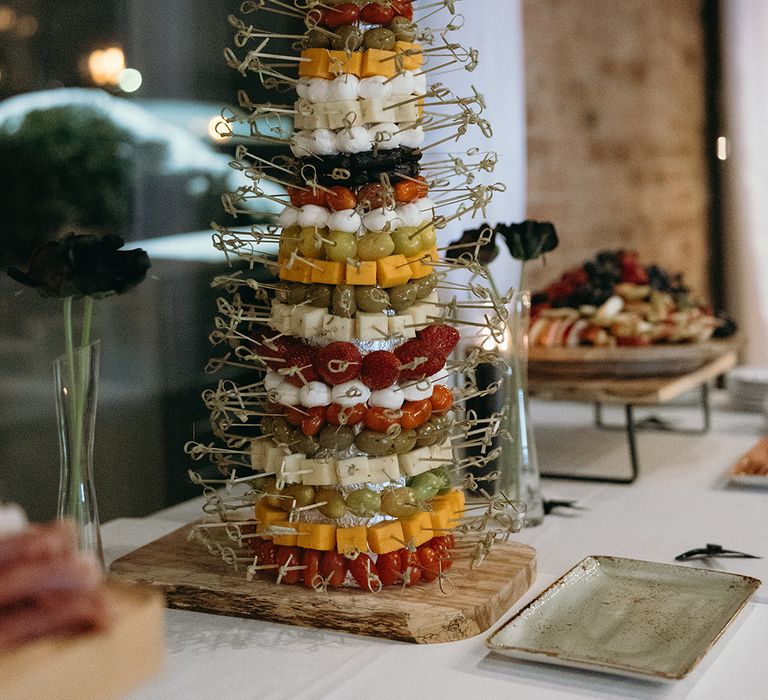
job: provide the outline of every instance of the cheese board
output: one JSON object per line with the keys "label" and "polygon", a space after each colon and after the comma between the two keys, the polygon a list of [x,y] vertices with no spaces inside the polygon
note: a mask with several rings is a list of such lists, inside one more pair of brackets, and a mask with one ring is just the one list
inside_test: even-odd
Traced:
{"label": "cheese board", "polygon": [[546,377],[569,378],[618,378],[622,379],[681,375],[689,373],[719,357],[740,347],[739,337],[726,339],[715,339],[703,342],[680,344],[660,344],[636,347],[531,347],[529,351],[529,371],[531,375]]}
{"label": "cheese board", "polygon": [[258,577],[248,581],[242,568],[238,571],[211,556],[197,544],[187,540],[193,525],[188,525],[115,561],[111,568],[112,574],[124,580],[149,584],[165,593],[167,605],[172,608],[257,619],[306,627],[324,628],[414,643],[434,643],[466,639],[487,630],[532,585],[536,575],[536,551],[529,546],[517,543],[496,543],[480,567],[470,570],[469,557],[458,557],[443,584],[445,593],[441,592],[438,581],[405,590],[400,586],[389,586],[375,594],[358,589],[342,588],[319,592],[301,585],[275,585],[274,578]]}

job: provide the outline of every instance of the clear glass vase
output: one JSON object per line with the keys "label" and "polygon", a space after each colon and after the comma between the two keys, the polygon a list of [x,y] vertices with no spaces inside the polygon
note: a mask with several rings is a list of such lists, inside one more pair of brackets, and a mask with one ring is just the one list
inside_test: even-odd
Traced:
{"label": "clear glass vase", "polygon": [[506,341],[500,351],[505,361],[503,388],[505,407],[501,432],[500,453],[497,466],[499,472],[497,490],[526,503],[525,525],[535,525],[542,522],[544,514],[536,447],[530,418],[528,388],[528,331],[530,318],[531,298],[530,291],[522,290],[515,293],[509,305],[508,327]]}
{"label": "clear glass vase", "polygon": [[56,386],[58,426],[60,447],[60,478],[57,513],[58,517],[70,520],[75,524],[80,550],[94,556],[103,567],[104,563],[93,471],[93,453],[98,386],[99,356],[99,341],[75,349],[54,361],[54,373]]}

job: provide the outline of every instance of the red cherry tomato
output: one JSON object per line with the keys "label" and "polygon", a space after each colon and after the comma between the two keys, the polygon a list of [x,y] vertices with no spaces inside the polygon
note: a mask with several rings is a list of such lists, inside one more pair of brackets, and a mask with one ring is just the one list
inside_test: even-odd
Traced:
{"label": "red cherry tomato", "polygon": [[[258,550],[265,541],[262,537],[250,537],[244,540],[245,546],[255,554],[258,554]],[[241,526],[240,525],[240,529],[243,534],[250,534],[245,527]]]}
{"label": "red cherry tomato", "polygon": [[433,413],[440,414],[449,410],[453,406],[454,400],[452,391],[446,385],[435,385],[433,388],[433,393],[429,400],[431,404]]}
{"label": "red cherry tomato", "polygon": [[306,187],[308,188],[299,190],[298,198],[301,203],[300,206],[311,204],[319,206],[326,206],[326,192],[323,190],[318,188],[314,189],[308,186]]}
{"label": "red cherry tomato", "polygon": [[358,200],[352,190],[343,186],[337,185],[330,188],[330,192],[326,194],[326,202],[328,207],[332,210],[336,211],[355,208]]}
{"label": "red cherry tomato", "polygon": [[302,205],[301,198],[302,190],[296,187],[290,186],[287,189],[289,196],[291,204],[296,207],[301,207]]}
{"label": "red cherry tomato", "polygon": [[421,573],[422,577],[425,582],[431,582],[438,578],[440,568],[439,557],[433,548],[426,545],[422,545],[417,549],[419,561],[421,568]]}
{"label": "red cherry tomato", "polygon": [[431,417],[432,411],[432,405],[429,399],[423,399],[423,400],[407,402],[402,406],[402,417],[400,422],[403,430],[407,430],[416,428],[422,425]]}
{"label": "red cherry tomato", "polygon": [[434,538],[427,543],[436,553],[440,562],[440,570],[444,572],[448,570],[452,566],[453,558],[450,548],[449,538],[442,536]]}
{"label": "red cherry tomato", "polygon": [[376,565],[370,557],[364,553],[360,553],[353,559],[349,560],[348,566],[350,572],[359,586],[365,590],[376,592],[380,589],[380,576]]}
{"label": "red cherry tomato", "polygon": [[[273,565],[277,564],[277,549],[272,541],[265,541],[260,547],[258,551],[257,560],[258,565]],[[274,577],[277,577],[277,568],[272,569],[266,569],[265,572]]]}
{"label": "red cherry tomato", "polygon": [[378,556],[376,563],[381,581],[383,586],[395,585],[401,583],[403,579],[401,573],[401,558],[403,550],[401,549]]}
{"label": "red cherry tomato", "polygon": [[403,548],[401,556],[401,571],[407,586],[412,586],[418,584],[422,577],[421,565],[417,553],[409,551]]}
{"label": "red cherry tomato", "polygon": [[395,198],[397,202],[411,203],[420,197],[420,192],[421,188],[419,184],[411,180],[401,180],[394,185]]}
{"label": "red cherry tomato", "polygon": [[323,554],[321,562],[321,574],[328,582],[331,587],[339,587],[343,585],[347,572],[347,559],[340,553],[333,551],[328,551]]}
{"label": "red cherry tomato", "polygon": [[337,5],[333,7],[327,8],[323,11],[321,23],[329,27],[333,28],[348,24],[352,24],[358,20],[360,12],[358,6],[351,2]]}
{"label": "red cherry tomato", "polygon": [[360,12],[360,18],[365,22],[372,24],[386,25],[389,24],[395,15],[395,11],[393,7],[384,5],[376,2],[371,2],[364,6]]}
{"label": "red cherry tomato", "polygon": [[287,405],[284,410],[284,417],[288,423],[296,427],[301,426],[302,423],[308,416],[306,409],[302,408],[301,409]]}
{"label": "red cherry tomato", "polygon": [[354,406],[348,406],[344,407],[338,404],[331,404],[327,410],[327,419],[328,423],[338,426],[343,425],[353,426],[361,422],[364,418],[366,411],[366,405],[361,403]]}
{"label": "red cherry tomato", "polygon": [[303,419],[300,424],[302,432],[308,436],[315,436],[326,425],[326,407],[312,407],[304,409],[308,415],[303,416]]}
{"label": "red cherry tomato", "polygon": [[401,415],[399,411],[395,411],[380,407],[371,407],[366,411],[364,419],[366,427],[375,432],[385,433],[393,425],[399,424]]}
{"label": "red cherry tomato", "polygon": [[[296,567],[301,565],[301,556],[299,548],[295,546],[279,546],[277,549],[277,562],[281,567]],[[289,571],[284,571],[279,582],[290,585],[295,584],[301,579],[301,570],[293,570]],[[277,573],[280,574],[280,569]]]}
{"label": "red cherry tomato", "polygon": [[305,549],[302,560],[302,565],[305,567],[302,573],[302,576],[305,587],[310,588],[314,588],[313,584],[320,571],[320,564],[322,553],[321,551],[312,549]]}
{"label": "red cherry tomato", "polygon": [[397,16],[402,16],[409,20],[413,20],[413,8],[411,0],[391,0],[391,6]]}

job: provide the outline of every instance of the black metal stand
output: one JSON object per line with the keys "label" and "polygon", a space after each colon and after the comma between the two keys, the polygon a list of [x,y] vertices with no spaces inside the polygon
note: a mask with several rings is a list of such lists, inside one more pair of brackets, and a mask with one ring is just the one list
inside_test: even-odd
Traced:
{"label": "black metal stand", "polygon": [[594,415],[596,428],[608,430],[625,430],[627,435],[631,472],[628,477],[619,477],[596,475],[587,475],[567,473],[546,473],[542,472],[541,476],[549,478],[620,484],[631,484],[636,480],[639,474],[639,461],[637,445],[637,430],[659,430],[684,434],[699,435],[707,433],[711,426],[711,411],[709,389],[708,383],[704,382],[700,388],[701,405],[703,416],[703,424],[701,428],[678,428],[655,416],[650,416],[639,422],[635,420],[634,407],[631,403],[625,404],[625,414],[626,418],[624,426],[603,423],[602,412],[602,403],[594,403]]}

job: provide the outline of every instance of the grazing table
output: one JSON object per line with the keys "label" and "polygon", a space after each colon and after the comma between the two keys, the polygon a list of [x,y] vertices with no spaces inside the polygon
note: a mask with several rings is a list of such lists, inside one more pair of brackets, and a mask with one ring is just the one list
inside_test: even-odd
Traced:
{"label": "grazing table", "polygon": [[[764,585],[697,668],[685,680],[666,684],[512,660],[490,654],[483,643],[488,633],[464,641],[421,646],[334,632],[176,610],[166,610],[168,660],[164,674],[154,684],[130,696],[134,700],[225,697],[229,700],[260,698],[378,698],[396,700],[407,698],[641,698],[765,698],[768,686],[768,590]],[[517,538],[538,550],[538,577],[529,592],[508,612],[503,621],[586,555],[605,554],[672,563],[676,555],[709,542],[764,557],[760,559],[720,559],[688,564],[753,576],[768,583],[768,490],[739,488],[728,484],[724,472],[767,431],[763,416],[731,411],[722,392],[714,392],[712,430],[702,437],[670,432],[649,432],[640,446],[644,467],[633,485],[544,479],[544,498],[575,500],[582,510],[554,510],[540,526],[526,530]],[[597,430],[584,417],[584,404],[533,402],[532,411],[542,469],[606,471],[626,460],[623,434]],[[199,517],[202,499],[184,503],[142,519],[119,519],[102,528],[108,562]],[[695,420],[697,409],[692,404],[667,407],[681,422]]]}

